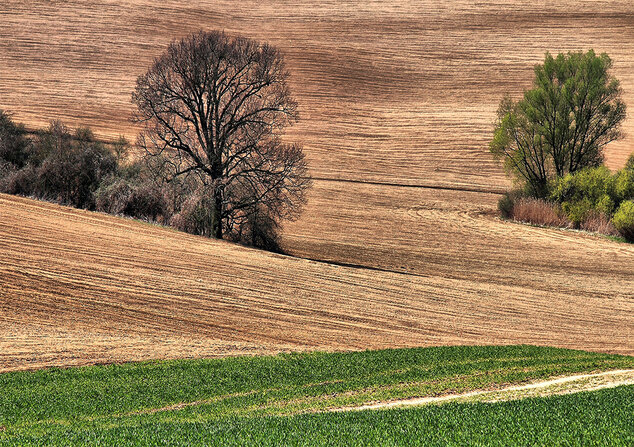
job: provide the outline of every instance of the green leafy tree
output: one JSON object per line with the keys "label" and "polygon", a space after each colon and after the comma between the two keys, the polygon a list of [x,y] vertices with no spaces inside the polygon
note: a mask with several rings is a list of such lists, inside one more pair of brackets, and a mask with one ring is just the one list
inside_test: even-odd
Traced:
{"label": "green leafy tree", "polygon": [[613,223],[617,229],[625,239],[631,242],[634,242],[634,201],[629,200],[622,203],[613,218]]}
{"label": "green leafy tree", "polygon": [[544,63],[536,66],[533,88],[525,92],[523,98],[516,102],[506,96],[500,104],[494,137],[490,145],[490,150],[495,156],[504,160],[505,167],[517,182],[525,186],[530,194],[539,197],[547,197],[552,180],[587,167],[595,167],[603,164],[603,146],[622,137],[621,126],[626,114],[626,107],[621,98],[622,92],[618,80],[608,72],[613,64],[608,55],[604,53],[598,56],[591,50],[586,53],[581,52],[561,53],[555,58],[547,53]]}

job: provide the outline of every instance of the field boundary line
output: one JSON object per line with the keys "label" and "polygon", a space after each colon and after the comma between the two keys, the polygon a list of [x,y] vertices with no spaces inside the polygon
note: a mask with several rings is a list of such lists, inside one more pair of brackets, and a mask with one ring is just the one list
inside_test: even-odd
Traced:
{"label": "field boundary line", "polygon": [[348,179],[342,179],[322,177],[311,177],[311,180],[327,182],[334,182],[358,184],[362,184],[379,186],[398,187],[405,188],[424,189],[445,190],[469,192],[499,195],[503,195],[506,190],[501,188],[499,190],[475,187],[463,186],[440,185],[408,184],[388,182],[371,181]]}
{"label": "field boundary line", "polygon": [[347,268],[368,270],[394,274],[412,276],[424,278],[429,278],[432,276],[419,273],[404,271],[394,270],[386,268],[361,264],[341,262],[339,261],[322,259],[292,255],[286,255],[292,258],[305,260],[328,265]]}

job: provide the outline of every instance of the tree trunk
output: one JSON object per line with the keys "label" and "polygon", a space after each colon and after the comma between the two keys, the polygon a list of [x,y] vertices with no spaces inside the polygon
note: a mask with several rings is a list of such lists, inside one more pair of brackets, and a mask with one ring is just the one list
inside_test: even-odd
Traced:
{"label": "tree trunk", "polygon": [[222,239],[223,235],[222,223],[223,207],[223,192],[221,186],[221,180],[223,175],[223,171],[221,155],[210,148],[207,152],[212,154],[211,174],[213,187],[212,220],[211,236],[218,239]]}
{"label": "tree trunk", "polygon": [[212,222],[212,236],[218,239],[222,239],[223,235],[222,226],[222,191],[218,188],[214,188],[213,199]]}

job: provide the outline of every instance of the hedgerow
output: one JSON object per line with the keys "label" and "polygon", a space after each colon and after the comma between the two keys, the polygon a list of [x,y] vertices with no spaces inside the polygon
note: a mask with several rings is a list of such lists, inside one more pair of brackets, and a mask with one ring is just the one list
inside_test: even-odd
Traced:
{"label": "hedgerow", "polygon": [[[48,128],[29,136],[24,127],[13,122],[8,114],[0,110],[0,192],[33,197],[75,207],[121,215],[172,226],[189,233],[211,237],[213,222],[212,215],[213,205],[210,192],[200,179],[191,175],[168,179],[165,171],[167,160],[143,158],[135,161],[128,161],[129,146],[126,140],[122,137],[110,145],[97,141],[90,128],[79,128],[73,133],[60,121],[52,122]],[[274,251],[280,251],[277,222],[261,213],[248,214],[248,221],[235,222],[232,227],[226,229],[226,237],[234,241]]]}

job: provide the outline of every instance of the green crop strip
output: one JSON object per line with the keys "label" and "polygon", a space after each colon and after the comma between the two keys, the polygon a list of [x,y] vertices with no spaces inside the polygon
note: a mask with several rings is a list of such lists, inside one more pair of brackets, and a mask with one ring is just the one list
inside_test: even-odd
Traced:
{"label": "green crop strip", "polygon": [[560,375],[584,372],[634,368],[634,358],[561,349],[526,346],[484,347],[476,346],[406,349],[344,353],[312,353],[202,360],[183,360],[9,373],[0,375],[0,444],[16,445],[46,443],[91,443],[90,436],[125,436],[134,432],[145,437],[156,428],[167,435],[170,430],[192,430],[198,423],[208,427],[227,427],[235,421],[245,428],[254,421],[279,421],[271,424],[277,427],[283,421],[309,420],[313,417],[337,418],[345,416],[297,415],[337,407],[375,401],[466,392],[475,389],[496,389],[508,385]]}
{"label": "green crop strip", "polygon": [[305,414],[296,416],[226,417],[213,420],[180,419],[160,422],[148,421],[135,425],[113,425],[109,427],[84,426],[73,430],[60,430],[40,436],[28,434],[14,441],[20,445],[110,445],[125,446],[158,445],[187,446],[198,445],[239,446],[249,445],[268,446],[293,445],[340,446],[372,445],[381,446],[467,446],[609,446],[614,447],[634,445],[634,385],[598,391],[546,398],[536,398],[491,404],[452,404],[405,409],[338,413]]}

